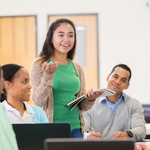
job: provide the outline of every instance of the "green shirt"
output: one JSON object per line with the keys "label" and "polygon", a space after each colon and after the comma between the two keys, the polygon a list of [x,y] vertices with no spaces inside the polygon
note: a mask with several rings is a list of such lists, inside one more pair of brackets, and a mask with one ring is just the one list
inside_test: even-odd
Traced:
{"label": "green shirt", "polygon": [[4,112],[4,107],[0,102],[0,150],[18,150],[16,139],[13,129],[11,124],[6,116],[6,114]]}
{"label": "green shirt", "polygon": [[76,107],[71,111],[70,112],[71,107],[68,107],[67,104],[76,98],[76,94],[77,94],[80,88],[80,82],[79,77],[75,69],[73,64],[69,58],[69,63],[66,65],[59,65],[54,75],[53,82],[53,88],[54,106],[54,115],[53,122],[69,122],[71,125],[71,130],[79,128],[81,128],[79,115],[79,111],[78,107]]}

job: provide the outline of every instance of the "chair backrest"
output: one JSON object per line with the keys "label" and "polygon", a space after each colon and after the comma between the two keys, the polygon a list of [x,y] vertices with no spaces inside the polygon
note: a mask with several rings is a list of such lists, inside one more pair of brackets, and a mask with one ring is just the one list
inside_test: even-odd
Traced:
{"label": "chair backrest", "polygon": [[150,104],[142,104],[144,111],[144,115],[146,123],[150,123]]}

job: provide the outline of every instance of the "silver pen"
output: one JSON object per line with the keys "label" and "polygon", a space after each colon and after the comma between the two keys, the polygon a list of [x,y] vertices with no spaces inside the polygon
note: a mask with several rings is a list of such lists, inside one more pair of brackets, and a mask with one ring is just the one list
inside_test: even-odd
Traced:
{"label": "silver pen", "polygon": [[96,132],[94,128],[91,126],[90,125],[91,130],[95,132]]}
{"label": "silver pen", "polygon": [[[95,129],[91,126],[90,125],[91,131],[92,131],[96,133]],[[104,139],[103,140],[107,138],[103,137],[100,137],[100,139]],[[98,132],[97,131],[97,133],[98,133]],[[109,139],[109,138],[108,137],[108,139]],[[111,139],[110,138],[110,140],[111,140]]]}
{"label": "silver pen", "polygon": [[53,63],[53,60],[52,60],[46,65],[47,66],[43,68],[39,73],[39,74],[43,72],[45,70],[48,65],[48,64]]}

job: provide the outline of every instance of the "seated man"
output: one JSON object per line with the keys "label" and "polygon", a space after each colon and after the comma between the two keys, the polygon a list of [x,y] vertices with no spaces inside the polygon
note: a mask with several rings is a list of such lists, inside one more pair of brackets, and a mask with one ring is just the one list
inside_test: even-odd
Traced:
{"label": "seated man", "polygon": [[97,98],[93,107],[89,110],[83,114],[85,121],[85,132],[93,130],[96,132],[90,132],[88,135],[85,133],[85,137],[87,136],[88,139],[93,138],[107,138],[111,139],[122,138],[133,138],[138,141],[144,139],[146,135],[146,131],[145,122],[143,114],[143,110],[142,106],[139,101],[124,93],[123,92],[124,89],[127,90],[130,84],[129,82],[131,77],[131,71],[129,67],[127,65],[123,64],[118,64],[113,68],[111,72],[108,76],[107,79],[108,85],[107,83],[107,88],[116,92],[116,94],[112,96],[104,97]]}
{"label": "seated man", "polygon": [[[4,107],[0,102],[0,150],[18,150],[17,144],[14,132],[12,126],[9,121],[4,112]],[[0,94],[3,88],[4,81],[3,76],[3,72],[1,68],[1,65],[0,68]],[[0,95],[0,100],[1,98],[1,93]]]}

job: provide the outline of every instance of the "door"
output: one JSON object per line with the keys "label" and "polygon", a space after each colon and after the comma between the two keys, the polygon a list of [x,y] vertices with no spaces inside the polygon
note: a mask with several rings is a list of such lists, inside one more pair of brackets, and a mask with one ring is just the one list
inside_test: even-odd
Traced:
{"label": "door", "polygon": [[[36,25],[36,17],[34,16],[28,16],[26,17],[4,17],[0,18],[0,61],[1,65],[9,63],[15,63],[23,66],[30,72],[31,67],[32,63],[36,56],[36,33],[35,29]],[[29,103],[33,104],[33,101],[32,103],[31,99]]]}

